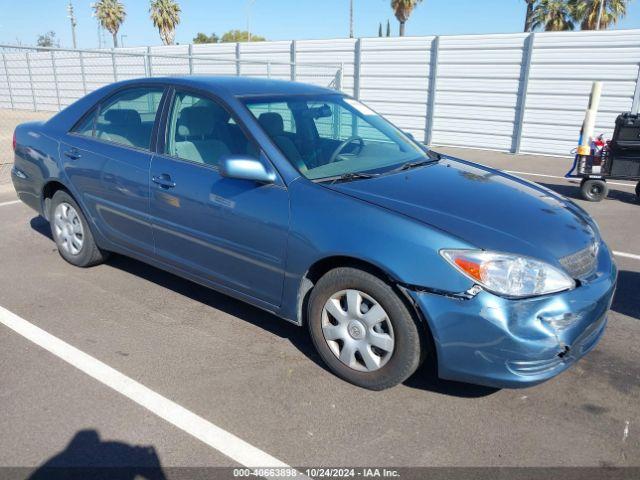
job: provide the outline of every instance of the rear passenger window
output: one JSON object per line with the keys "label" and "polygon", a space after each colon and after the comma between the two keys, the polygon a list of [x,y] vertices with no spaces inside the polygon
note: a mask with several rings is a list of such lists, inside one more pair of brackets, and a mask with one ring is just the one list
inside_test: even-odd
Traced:
{"label": "rear passenger window", "polygon": [[227,110],[216,102],[208,98],[177,91],[174,101],[168,125],[167,143],[164,152],[172,156],[197,163],[217,166],[219,159],[226,155],[235,154],[258,156],[258,150],[245,134]]}
{"label": "rear passenger window", "polygon": [[120,93],[111,98],[101,109],[95,125],[95,137],[123,145],[149,149],[154,123],[163,92],[163,88],[134,88]]}

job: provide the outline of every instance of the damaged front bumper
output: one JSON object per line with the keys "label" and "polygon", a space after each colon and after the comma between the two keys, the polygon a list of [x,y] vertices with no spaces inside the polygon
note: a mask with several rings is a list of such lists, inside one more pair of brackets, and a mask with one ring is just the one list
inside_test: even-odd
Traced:
{"label": "damaged front bumper", "polygon": [[597,271],[573,290],[545,296],[523,299],[506,299],[482,290],[466,298],[414,290],[409,293],[429,324],[437,352],[439,376],[442,378],[502,388],[524,387],[540,383],[553,377],[566,369],[593,348],[604,333],[609,309],[615,292],[617,269],[606,246],[603,243],[599,253]]}

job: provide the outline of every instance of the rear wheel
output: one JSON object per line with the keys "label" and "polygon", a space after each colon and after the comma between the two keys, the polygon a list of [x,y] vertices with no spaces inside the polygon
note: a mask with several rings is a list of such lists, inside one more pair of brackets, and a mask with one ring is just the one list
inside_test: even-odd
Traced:
{"label": "rear wheel", "polygon": [[422,354],[421,336],[414,318],[391,286],[372,274],[353,268],[338,268],[328,272],[317,283],[311,293],[309,304],[308,327],[315,347],[326,364],[336,375],[356,385],[373,390],[380,390],[391,387],[406,380],[420,365]]}
{"label": "rear wheel", "polygon": [[635,189],[637,200],[640,201],[640,182],[638,182]]}
{"label": "rear wheel", "polygon": [[80,267],[89,267],[103,262],[107,255],[97,247],[86,219],[77,203],[67,192],[60,190],[55,193],[51,201],[49,215],[52,235],[60,254],[67,262]]}
{"label": "rear wheel", "polygon": [[584,179],[581,184],[581,193],[584,199],[588,201],[594,202],[598,202],[602,200],[607,197],[608,191],[608,186],[604,180],[596,179]]}

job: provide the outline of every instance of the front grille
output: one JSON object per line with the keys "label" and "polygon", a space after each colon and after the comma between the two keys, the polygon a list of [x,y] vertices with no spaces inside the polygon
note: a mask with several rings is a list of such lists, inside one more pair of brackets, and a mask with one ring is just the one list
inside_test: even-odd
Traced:
{"label": "front grille", "polygon": [[595,271],[597,260],[597,256],[598,248],[596,243],[593,244],[579,251],[560,259],[560,262],[567,272],[573,278],[583,278],[588,276]]}

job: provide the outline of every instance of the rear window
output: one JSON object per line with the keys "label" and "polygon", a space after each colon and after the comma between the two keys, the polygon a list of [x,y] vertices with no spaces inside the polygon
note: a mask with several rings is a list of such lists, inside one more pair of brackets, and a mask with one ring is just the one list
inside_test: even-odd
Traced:
{"label": "rear window", "polygon": [[150,148],[152,132],[164,90],[162,87],[137,87],[122,91],[111,97],[97,110],[88,115],[77,124],[72,131],[83,136],[92,137],[122,145],[146,149]]}

